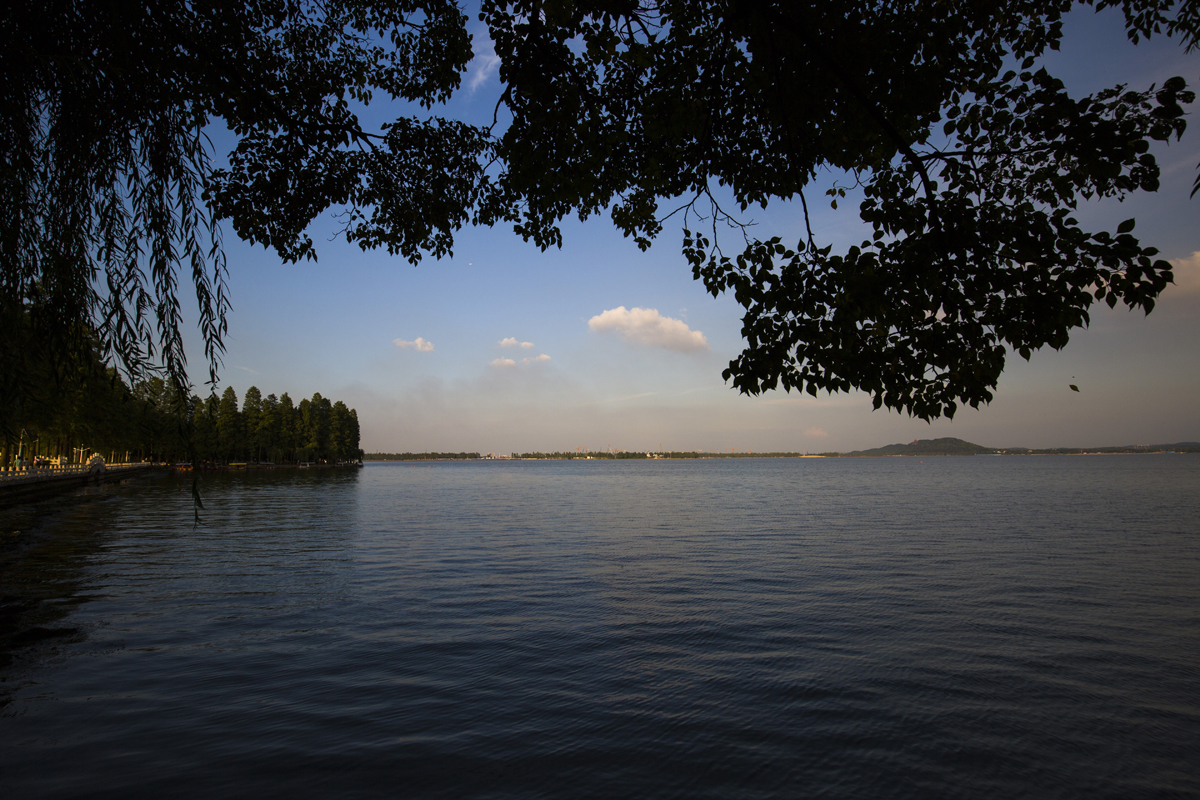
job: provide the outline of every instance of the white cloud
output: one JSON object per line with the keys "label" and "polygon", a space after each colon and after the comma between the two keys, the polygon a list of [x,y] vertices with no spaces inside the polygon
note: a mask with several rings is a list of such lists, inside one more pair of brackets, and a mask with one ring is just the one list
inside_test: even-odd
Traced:
{"label": "white cloud", "polygon": [[709,346],[705,337],[700,331],[693,331],[681,320],[663,316],[655,309],[632,308],[627,310],[623,305],[590,318],[588,327],[594,331],[615,330],[627,341],[683,352],[692,352],[708,350]]}
{"label": "white cloud", "polygon": [[807,428],[804,432],[804,436],[823,438],[827,438],[830,434],[822,428],[816,426]]}
{"label": "white cloud", "polygon": [[393,340],[393,344],[403,349],[414,349],[421,352],[430,352],[434,350],[434,344],[426,340],[422,337],[418,337],[412,341],[408,341],[398,338]]}
{"label": "white cloud", "polygon": [[490,362],[490,365],[498,367],[513,367],[516,363],[512,358],[497,358]]}
{"label": "white cloud", "polygon": [[483,48],[474,54],[472,60],[468,63],[466,81],[468,90],[471,95],[493,75],[497,73],[501,61],[494,51],[494,44],[488,34],[487,29],[473,33],[473,42],[483,42]]}
{"label": "white cloud", "polygon": [[527,365],[532,363],[541,362],[546,362],[551,360],[551,357],[546,354],[542,354],[538,356],[530,358],[529,357],[522,359],[522,363]]}
{"label": "white cloud", "polygon": [[506,337],[498,342],[499,346],[504,347],[511,347],[518,346],[524,349],[530,349],[534,347],[534,343],[530,342],[522,342],[514,337]]}
{"label": "white cloud", "polygon": [[[1180,291],[1190,293],[1200,291],[1200,251],[1195,251],[1190,257],[1170,260],[1174,277],[1174,288],[1176,292]],[[1172,291],[1169,286],[1167,291]]]}

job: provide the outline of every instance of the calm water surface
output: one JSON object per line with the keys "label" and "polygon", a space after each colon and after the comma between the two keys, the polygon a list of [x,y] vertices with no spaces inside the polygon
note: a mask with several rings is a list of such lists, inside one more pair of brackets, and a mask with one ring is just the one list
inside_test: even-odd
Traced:
{"label": "calm water surface", "polygon": [[0,784],[6,797],[114,797],[153,792],[178,796],[635,797],[1200,797],[1200,457],[1190,456],[1049,457],[371,464],[359,471],[205,475],[203,523],[194,527],[188,479],[164,476],[90,496],[6,512],[1,523]]}

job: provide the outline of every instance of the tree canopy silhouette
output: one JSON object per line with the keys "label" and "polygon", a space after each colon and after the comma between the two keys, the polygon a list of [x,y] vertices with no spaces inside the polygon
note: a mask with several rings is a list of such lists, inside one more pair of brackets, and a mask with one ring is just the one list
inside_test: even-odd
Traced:
{"label": "tree canopy silhouette", "polygon": [[[289,261],[314,256],[305,227],[331,204],[348,210],[345,235],[368,246],[383,246],[410,259],[449,252],[449,232],[467,220],[477,192],[486,133],[450,119],[404,117],[377,131],[363,129],[354,110],[378,94],[429,108],[452,93],[472,52],[463,14],[451,1],[370,3],[359,0],[251,0],[245,3],[151,1],[137,4],[56,2],[7,4],[0,18],[0,148],[5,162],[0,177],[0,323],[3,420],[21,412],[29,346],[41,349],[49,360],[85,361],[98,341],[104,356],[136,376],[160,364],[184,393],[188,382],[181,333],[181,271],[193,285],[212,382],[216,379],[229,305],[219,223],[227,219],[239,237],[272,247]],[[217,163],[206,131],[215,124],[227,126],[236,141],[224,164]]]}
{"label": "tree canopy silhouette", "polygon": [[[683,253],[711,293],[729,291],[744,308],[745,349],[723,373],[740,391],[863,389],[882,405],[929,419],[990,400],[1008,353],[1063,346],[1096,300],[1149,310],[1171,277],[1169,264],[1133,235],[1133,219],[1110,231],[1086,231],[1073,215],[1082,201],[1158,190],[1159,170],[1149,143],[1181,137],[1192,93],[1182,78],[1075,99],[1038,61],[1060,44],[1063,15],[1077,5],[1122,8],[1131,40],[1166,34],[1194,49],[1200,32],[1197,0],[1008,0],[911,4],[843,1],[808,5],[754,0],[483,1],[480,15],[495,45],[503,88],[492,127],[472,126],[434,113],[456,88],[472,52],[466,17],[454,2],[267,0],[238,4],[154,1],[132,5],[57,3],[10,5],[0,22],[2,194],[7,213],[0,219],[5,410],[19,400],[20,342],[42,342],[56,358],[100,344],[108,357],[134,371],[159,358],[177,383],[186,381],[180,332],[180,270],[190,273],[214,379],[228,307],[218,222],[290,260],[315,257],[305,228],[329,207],[341,211],[341,234],[364,248],[383,247],[412,261],[450,253],[454,232],[464,224],[508,225],[543,248],[561,244],[560,220],[603,213],[645,248],[674,213],[683,217]],[[800,242],[755,236],[738,216],[755,206],[790,200],[804,218],[827,169],[845,177],[825,191],[834,206],[850,186],[862,189],[859,215],[870,231],[862,244],[837,251],[808,224]],[[372,131],[357,113],[380,94],[414,112]],[[225,160],[215,159],[205,129],[227,125],[236,142]]]}
{"label": "tree canopy silhouette", "polygon": [[[1073,215],[1081,201],[1158,189],[1160,173],[1149,143],[1179,137],[1185,128],[1182,105],[1195,100],[1181,77],[1139,91],[1120,86],[1077,100],[1037,60],[1060,43],[1063,15],[1077,3],[1039,0],[898,4],[875,2],[802,3],[662,0],[654,3],[485,3],[512,123],[499,139],[498,155],[507,168],[499,185],[521,200],[517,229],[543,246],[558,242],[557,221],[574,209],[584,216],[610,207],[614,223],[644,246],[663,229],[662,198],[681,198],[685,256],[711,293],[732,292],[744,309],[745,350],[723,373],[739,390],[754,394],[780,386],[810,392],[861,389],[873,394],[873,402],[927,419],[989,401],[1010,350],[1024,356],[1045,345],[1061,349],[1097,300],[1150,310],[1171,276],[1170,265],[1132,235],[1133,219],[1111,231],[1085,231]],[[825,170],[846,174],[844,183],[827,189],[834,207],[849,185],[862,188],[861,218],[869,227],[868,239],[837,253],[808,223],[809,191]],[[1121,6],[1132,41],[1165,33],[1197,45],[1199,4],[1129,0]],[[797,243],[753,236],[734,215],[778,200],[797,200],[808,233]],[[732,195],[738,209],[721,208],[713,185]],[[716,238],[724,222],[734,225],[733,248]],[[709,221],[704,232],[691,230],[700,214]]]}

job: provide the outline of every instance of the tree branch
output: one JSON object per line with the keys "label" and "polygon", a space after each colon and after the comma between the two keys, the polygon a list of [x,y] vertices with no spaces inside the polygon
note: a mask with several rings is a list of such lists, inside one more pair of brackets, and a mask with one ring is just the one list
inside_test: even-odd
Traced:
{"label": "tree branch", "polygon": [[825,66],[869,115],[919,173],[929,205],[930,218],[936,230],[941,231],[941,224],[936,208],[936,197],[933,183],[920,158],[906,139],[887,118],[877,104],[870,99],[865,92],[818,40],[807,35],[802,28],[779,12],[768,12],[780,26],[785,28],[806,46],[816,53]]}

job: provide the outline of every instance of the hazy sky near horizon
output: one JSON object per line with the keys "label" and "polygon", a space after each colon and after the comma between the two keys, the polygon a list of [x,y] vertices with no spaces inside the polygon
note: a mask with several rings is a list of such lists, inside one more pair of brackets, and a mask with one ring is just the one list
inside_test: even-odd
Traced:
{"label": "hazy sky near horizon", "polygon": [[[814,398],[774,391],[758,398],[741,396],[721,379],[721,371],[741,350],[741,309],[731,297],[712,298],[694,279],[680,252],[681,227],[671,222],[646,254],[602,219],[563,222],[564,247],[543,253],[506,228],[461,230],[452,258],[411,265],[402,259],[332,241],[337,222],[327,213],[312,228],[320,261],[295,265],[239,241],[225,226],[232,306],[221,385],[300,397],[319,392],[357,408],[366,451],[513,451],[595,449],[846,451],[919,438],[954,436],[991,446],[1084,446],[1200,440],[1200,197],[1188,198],[1200,157],[1200,131],[1194,123],[1181,142],[1156,150],[1164,178],[1158,194],[1087,206],[1079,216],[1083,224],[1109,227],[1132,215],[1139,221],[1134,235],[1155,244],[1176,267],[1176,279],[1151,315],[1094,305],[1091,328],[1076,333],[1064,351],[1038,351],[1028,363],[1012,354],[991,405],[930,424],[887,410],[873,411],[868,395],[854,393]],[[1200,56],[1162,37],[1136,47],[1126,42],[1119,13],[1083,11],[1069,17],[1063,50],[1046,62],[1077,96],[1125,81],[1138,90],[1177,74],[1200,84]],[[480,23],[475,23],[477,54],[456,97],[442,114],[472,120],[490,118],[500,87]],[[815,211],[816,237],[841,247],[863,238],[854,200]],[[789,203],[751,211],[760,235],[798,240],[802,220]],[[190,363],[195,379],[202,380],[204,360],[193,336]]]}

